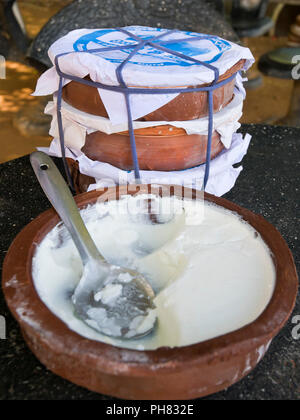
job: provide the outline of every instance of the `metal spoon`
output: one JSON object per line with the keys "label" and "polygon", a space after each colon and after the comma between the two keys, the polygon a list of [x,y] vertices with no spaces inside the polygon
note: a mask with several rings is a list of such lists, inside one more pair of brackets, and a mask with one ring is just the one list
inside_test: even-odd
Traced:
{"label": "metal spoon", "polygon": [[49,200],[61,218],[71,235],[81,257],[84,267],[84,272],[72,298],[76,315],[91,327],[104,334],[115,338],[130,339],[144,336],[153,331],[156,321],[153,300],[155,296],[151,287],[141,274],[132,270],[110,265],[104,259],[96,247],[82,219],[72,195],[57,167],[49,156],[41,152],[34,152],[30,158],[32,166],[39,182]]}

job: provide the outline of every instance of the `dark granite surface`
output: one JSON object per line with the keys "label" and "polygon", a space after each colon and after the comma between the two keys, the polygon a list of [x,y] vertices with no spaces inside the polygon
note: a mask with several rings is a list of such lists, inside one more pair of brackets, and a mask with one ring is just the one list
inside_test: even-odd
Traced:
{"label": "dark granite surface", "polygon": [[[294,255],[299,273],[300,255],[298,243],[299,237],[299,205],[300,129],[251,125],[242,127],[242,131],[253,134],[253,140],[248,154],[243,163],[244,169],[235,187],[226,197],[231,200],[256,212],[261,214],[277,227],[287,241]],[[104,400],[110,398],[95,394],[72,384],[54,375],[43,367],[25,345],[18,326],[9,313],[0,291],[0,316],[5,316],[7,323],[7,340],[0,340],[0,400],[32,399],[79,399]],[[295,326],[290,320],[284,329],[274,341],[267,355],[256,369],[244,380],[225,391],[207,398],[211,400],[251,400],[256,399],[263,400],[300,399],[300,340],[293,339],[292,331]],[[32,172],[27,156],[0,166],[0,266],[13,239],[24,226],[40,213],[49,207],[47,200],[43,195]],[[300,315],[300,298],[298,300],[294,315]]]}

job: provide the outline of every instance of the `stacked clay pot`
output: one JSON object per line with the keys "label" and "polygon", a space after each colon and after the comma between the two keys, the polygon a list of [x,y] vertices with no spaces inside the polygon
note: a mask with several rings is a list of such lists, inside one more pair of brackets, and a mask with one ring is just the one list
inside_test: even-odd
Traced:
{"label": "stacked clay pot", "polygon": [[[140,170],[163,171],[180,171],[198,166],[206,162],[208,135],[193,134],[189,136],[183,128],[177,128],[169,124],[159,126],[155,126],[135,130],[135,137]],[[122,132],[109,135],[99,131],[86,135],[85,144],[81,150],[89,159],[110,164],[120,169],[128,171],[133,169],[133,164],[129,132]],[[188,121],[208,117],[208,93],[203,92],[182,93],[166,105],[143,117],[140,121],[154,122],[161,121],[169,122],[174,121]],[[72,81],[63,88],[63,100],[74,108],[85,113],[95,116],[108,117],[105,107],[101,99],[97,88],[85,85],[78,82]],[[235,78],[213,91],[214,113],[226,107],[232,100],[234,96]],[[211,156],[212,160],[221,153],[224,147],[218,132],[214,131],[212,137]],[[241,60],[220,77],[219,81],[226,80],[243,68],[245,60]],[[74,173],[74,163],[71,169]]]}

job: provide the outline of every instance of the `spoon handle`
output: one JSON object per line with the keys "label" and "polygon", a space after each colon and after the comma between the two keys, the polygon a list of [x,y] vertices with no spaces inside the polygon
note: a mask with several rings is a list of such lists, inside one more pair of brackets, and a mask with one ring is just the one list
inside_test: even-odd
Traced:
{"label": "spoon handle", "polygon": [[74,242],[78,250],[84,265],[91,259],[97,260],[101,259],[104,263],[104,259],[99,252],[88,231],[83,221],[73,197],[64,179],[51,158],[43,152],[33,152],[30,157],[31,164],[38,180],[47,197],[62,220],[71,235]]}

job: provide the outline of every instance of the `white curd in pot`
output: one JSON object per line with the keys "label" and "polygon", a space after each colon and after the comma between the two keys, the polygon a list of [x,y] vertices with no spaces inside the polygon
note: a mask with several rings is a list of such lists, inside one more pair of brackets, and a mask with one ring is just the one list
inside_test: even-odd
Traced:
{"label": "white curd in pot", "polygon": [[33,280],[39,296],[51,311],[74,331],[84,337],[118,346],[140,350],[152,350],[161,347],[179,347],[195,344],[236,330],[256,320],[268,305],[275,287],[276,274],[270,251],[258,233],[236,214],[216,205],[177,198],[155,198],[159,204],[167,206],[171,203],[176,213],[171,222],[165,214],[159,218],[165,218],[166,224],[150,224],[147,217],[132,216],[127,208],[134,208],[137,202],[150,196],[131,197],[125,196],[121,200],[94,204],[80,211],[89,231],[103,256],[112,264],[132,268],[142,273],[151,284],[156,293],[155,303],[157,308],[158,324],[154,333],[149,336],[135,340],[123,341],[112,339],[95,331],[75,316],[71,298],[84,270],[79,255],[71,238],[62,224],[55,227],[44,239],[38,247],[33,262]]}

